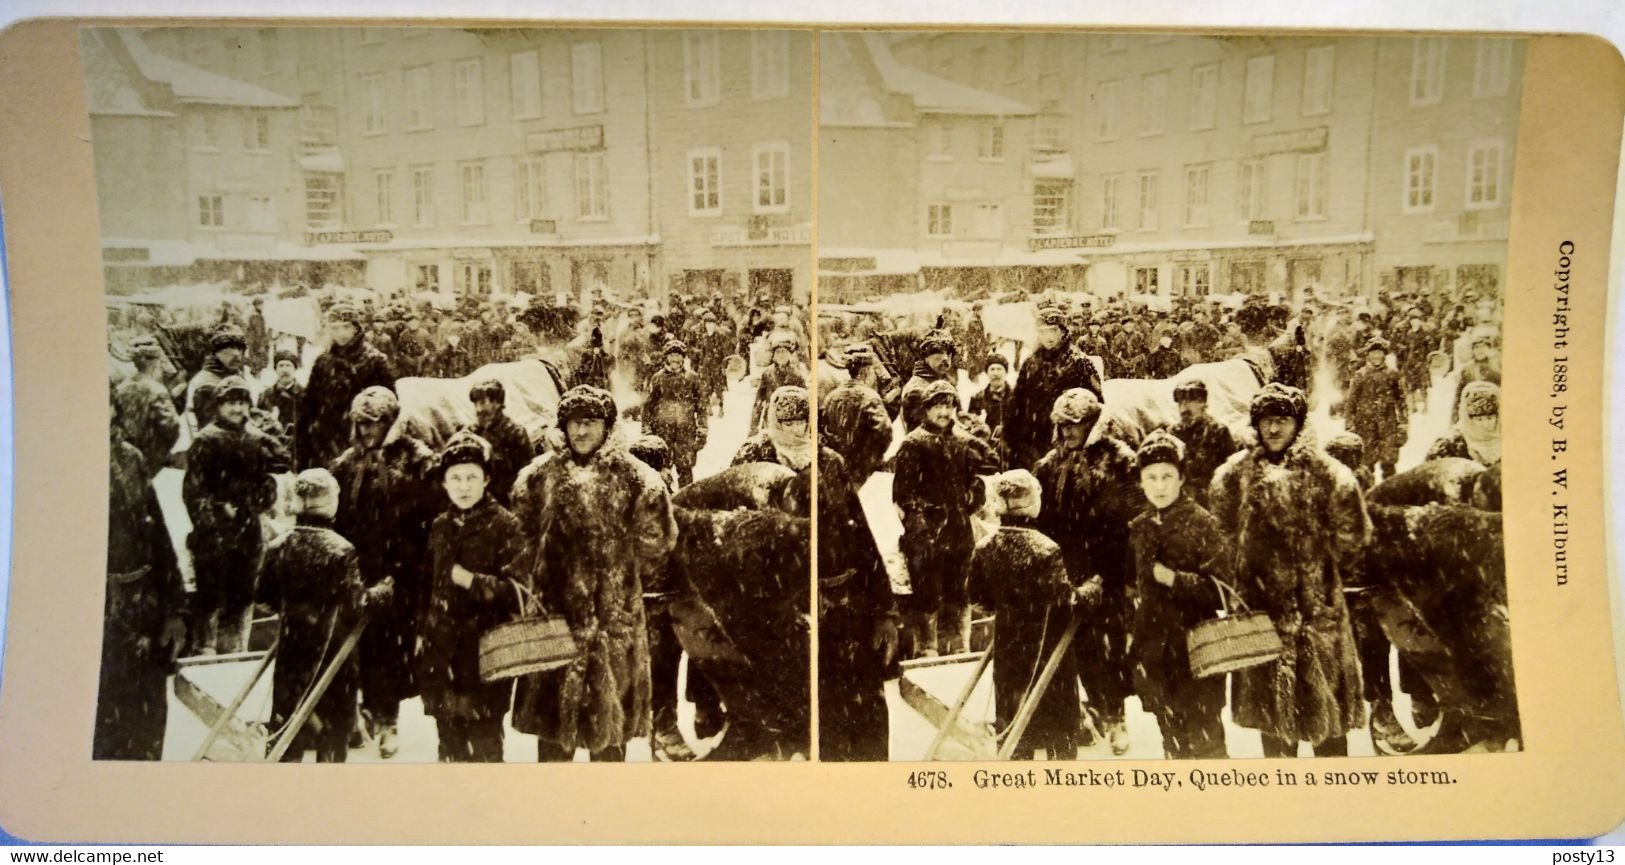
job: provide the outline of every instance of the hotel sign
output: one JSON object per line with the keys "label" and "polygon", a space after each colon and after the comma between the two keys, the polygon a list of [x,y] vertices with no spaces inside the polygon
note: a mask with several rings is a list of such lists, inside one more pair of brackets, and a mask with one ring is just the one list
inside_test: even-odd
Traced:
{"label": "hotel sign", "polygon": [[1051,249],[1093,248],[1108,247],[1114,245],[1116,238],[1116,234],[1099,234],[1083,236],[1058,236],[1034,237],[1029,239],[1029,247],[1031,251]]}
{"label": "hotel sign", "polygon": [[602,125],[595,125],[528,133],[526,137],[526,149],[530,152],[542,152],[601,149],[604,145],[604,129]]}
{"label": "hotel sign", "polygon": [[1328,127],[1322,126],[1307,129],[1258,135],[1252,139],[1252,155],[1259,156],[1297,152],[1320,152],[1326,150],[1329,135]]}
{"label": "hotel sign", "polygon": [[796,225],[768,227],[720,226],[712,230],[711,245],[717,247],[789,245],[802,245],[811,243],[812,230],[810,222]]}
{"label": "hotel sign", "polygon": [[388,230],[366,230],[362,231],[330,231],[316,232],[306,231],[305,236],[305,244],[310,245],[346,243],[384,243],[392,240],[392,232]]}

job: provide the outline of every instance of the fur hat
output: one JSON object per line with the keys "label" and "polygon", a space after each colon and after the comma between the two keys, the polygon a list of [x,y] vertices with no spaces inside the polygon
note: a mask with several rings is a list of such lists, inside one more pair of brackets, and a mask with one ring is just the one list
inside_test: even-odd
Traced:
{"label": "fur hat", "polygon": [[505,388],[501,381],[494,378],[489,378],[477,382],[470,387],[469,396],[471,403],[483,400],[493,401],[499,404],[505,403]]}
{"label": "fur hat", "polygon": [[1064,311],[1057,307],[1040,308],[1038,315],[1038,321],[1040,325],[1064,328],[1068,326],[1067,316]]}
{"label": "fur hat", "polygon": [[1493,347],[1498,340],[1499,335],[1495,328],[1487,326],[1480,326],[1474,328],[1471,332],[1469,347],[1475,346],[1481,343],[1488,343]]}
{"label": "fur hat", "polygon": [[326,468],[310,468],[299,473],[294,480],[294,494],[298,502],[298,513],[313,513],[332,518],[338,509],[340,486],[335,477]]}
{"label": "fur hat", "polygon": [[361,423],[385,422],[392,423],[399,414],[400,408],[397,396],[387,388],[375,385],[364,389],[353,398],[349,413],[352,422]]}
{"label": "fur hat", "polygon": [[663,357],[675,354],[685,357],[689,354],[686,346],[680,339],[671,339],[665,343],[661,353]]}
{"label": "fur hat", "polygon": [[928,408],[940,402],[947,402],[957,409],[959,404],[959,394],[952,384],[945,380],[935,380],[925,386],[921,400],[922,408]]}
{"label": "fur hat", "polygon": [[613,424],[619,415],[613,396],[603,389],[587,385],[579,385],[566,392],[560,400],[557,414],[560,425],[571,419],[601,419],[607,424]]}
{"label": "fur hat", "polygon": [[293,352],[285,350],[279,350],[274,354],[273,366],[284,361],[290,362],[297,369],[300,365],[300,360],[297,354]]}
{"label": "fur hat", "polygon": [[232,375],[220,380],[215,386],[215,395],[217,403],[223,403],[234,400],[251,401],[251,395],[249,387],[245,379],[240,376]]}
{"label": "fur hat", "polygon": [[235,347],[246,351],[247,347],[246,338],[242,329],[232,324],[222,324],[212,331],[209,338],[210,352],[217,352],[228,348]]}
{"label": "fur hat", "polygon": [[921,358],[937,353],[953,354],[955,347],[951,336],[947,331],[938,329],[930,332],[923,337],[917,349]]}
{"label": "fur hat", "polygon": [[1352,469],[1357,468],[1363,462],[1364,444],[1363,439],[1355,433],[1344,431],[1333,436],[1325,442],[1324,447],[1326,454],[1339,462]]}
{"label": "fur hat", "polygon": [[1015,469],[995,475],[993,479],[995,491],[998,498],[997,509],[1000,514],[1014,514],[1031,518],[1038,516],[1041,505],[1042,492],[1040,483],[1032,473],[1024,469]]}
{"label": "fur hat", "polygon": [[131,362],[137,362],[155,360],[164,354],[156,339],[151,336],[138,336],[129,343],[128,352]]}
{"label": "fur hat", "polygon": [[809,401],[806,389],[796,386],[784,386],[775,390],[770,397],[774,418],[780,422],[809,421]]}
{"label": "fur hat", "polygon": [[1200,379],[1189,379],[1176,384],[1173,390],[1173,397],[1176,402],[1195,401],[1207,402],[1208,392],[1205,382]]}
{"label": "fur hat", "polygon": [[1182,469],[1185,452],[1185,445],[1179,438],[1164,429],[1157,429],[1148,435],[1142,442],[1136,454],[1137,469],[1142,470],[1150,466],[1161,463],[1170,463]]}
{"label": "fur hat", "polygon": [[363,326],[366,320],[362,312],[352,305],[347,303],[335,303],[327,312],[325,317],[328,322],[346,322],[359,328]]}
{"label": "fur hat", "polygon": [[855,375],[867,366],[877,365],[881,362],[872,347],[867,342],[859,342],[848,345],[843,352],[845,367],[848,372]]}
{"label": "fur hat", "polygon": [[1499,415],[1500,388],[1492,382],[1484,381],[1475,381],[1467,384],[1463,389],[1459,407],[1459,414],[1463,417],[1475,417],[1491,415]]}
{"label": "fur hat", "polygon": [[984,369],[992,366],[996,364],[1002,367],[1008,371],[1010,365],[1008,360],[1002,354],[992,353],[986,359],[984,363]]}
{"label": "fur hat", "polygon": [[491,457],[491,446],[486,440],[469,430],[463,429],[454,434],[449,440],[438,456],[437,463],[439,470],[442,474],[451,467],[464,464],[475,464],[488,471]]}
{"label": "fur hat", "polygon": [[650,434],[642,434],[629,447],[630,454],[658,472],[666,468],[671,463],[669,447],[663,438]]}
{"label": "fur hat", "polygon": [[794,334],[787,331],[777,331],[770,336],[769,341],[769,349],[776,350],[780,348],[785,348],[793,352],[797,350],[798,346],[798,341]]}
{"label": "fur hat", "polygon": [[1386,355],[1389,349],[1388,343],[1384,340],[1380,338],[1372,338],[1364,347],[1362,353],[1367,354],[1374,351],[1381,351]]}
{"label": "fur hat", "polygon": [[1083,388],[1071,388],[1061,394],[1052,405],[1051,420],[1053,424],[1084,424],[1092,428],[1099,418],[1103,408],[1099,399],[1093,392]]}
{"label": "fur hat", "polygon": [[1301,424],[1307,415],[1307,399],[1300,389],[1275,382],[1271,382],[1253,396],[1249,409],[1251,423],[1255,428],[1264,417],[1274,416],[1289,417]]}

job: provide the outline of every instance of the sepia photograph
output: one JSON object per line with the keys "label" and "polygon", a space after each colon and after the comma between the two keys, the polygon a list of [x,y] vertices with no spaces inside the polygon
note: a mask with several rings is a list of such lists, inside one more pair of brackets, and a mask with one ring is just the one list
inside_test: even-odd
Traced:
{"label": "sepia photograph", "polygon": [[820,33],[818,131],[819,740],[821,760],[1075,760],[1410,755],[1522,750],[1501,524],[1501,346],[1515,150],[1526,44],[1521,38],[924,31]]}
{"label": "sepia photograph", "polygon": [[393,762],[806,760],[811,738],[810,397],[814,101],[812,35],[790,30],[173,26],[79,31],[91,133],[106,307],[111,463],[106,597],[93,751],[98,760]]}

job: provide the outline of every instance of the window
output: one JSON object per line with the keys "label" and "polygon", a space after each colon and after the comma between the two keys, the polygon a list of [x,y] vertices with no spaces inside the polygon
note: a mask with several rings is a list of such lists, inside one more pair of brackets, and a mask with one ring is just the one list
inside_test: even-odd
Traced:
{"label": "window", "polygon": [[533,50],[514,54],[510,58],[510,76],[512,111],[513,117],[520,119],[536,118],[542,114],[541,97],[541,80],[538,53]]}
{"label": "window", "polygon": [[1298,220],[1321,219],[1326,217],[1327,160],[1325,153],[1308,153],[1297,156],[1297,174],[1295,215]]}
{"label": "window", "polygon": [[1209,213],[1211,166],[1204,164],[1187,166],[1185,176],[1185,204],[1184,225],[1188,227],[1201,227],[1209,224]]}
{"label": "window", "polygon": [[577,217],[579,221],[607,220],[607,180],[604,155],[602,151],[575,154],[575,169]]}
{"label": "window", "polygon": [[1214,64],[1192,68],[1192,79],[1190,113],[1190,129],[1195,130],[1213,129],[1216,124],[1216,114],[1219,73],[1219,65]]}
{"label": "window", "polygon": [[483,162],[464,162],[459,165],[461,193],[461,221],[465,224],[485,224],[488,220],[485,168]]}
{"label": "window", "polygon": [[1252,58],[1247,62],[1244,101],[1244,114],[1243,119],[1245,123],[1265,122],[1271,119],[1272,113],[1274,70],[1274,57],[1270,55]]}
{"label": "window", "polygon": [[422,130],[432,128],[433,124],[431,109],[431,79],[429,66],[419,66],[405,70],[403,75],[407,129],[412,130]]}
{"label": "window", "polygon": [[1059,234],[1065,231],[1068,223],[1067,212],[1067,201],[1069,185],[1066,181],[1048,180],[1035,182],[1033,196],[1033,233],[1042,235]]}
{"label": "window", "polygon": [[1143,77],[1142,109],[1144,113],[1141,134],[1147,136],[1164,134],[1166,130],[1166,109],[1169,77],[1167,73],[1157,73]]}
{"label": "window", "polygon": [[433,171],[431,167],[423,166],[412,168],[414,217],[414,224],[418,226],[432,226],[435,221],[435,215],[433,189]]}
{"label": "window", "polygon": [[714,105],[720,100],[720,75],[719,34],[715,31],[692,31],[684,33],[684,88],[686,105],[693,106]]}
{"label": "window", "polygon": [[1268,158],[1256,158],[1240,161],[1238,177],[1238,214],[1242,220],[1268,220]]}
{"label": "window", "polygon": [[1232,261],[1230,265],[1227,290],[1232,293],[1263,294],[1266,288],[1265,263],[1261,261]]}
{"label": "window", "polygon": [[215,228],[224,226],[223,197],[217,193],[198,196],[198,208],[199,226]]}
{"label": "window", "polygon": [[1035,137],[1035,149],[1041,152],[1061,152],[1066,150],[1066,138],[1065,131],[1066,115],[1056,112],[1048,112],[1037,115]]}
{"label": "window", "polygon": [[1004,157],[1004,126],[1000,123],[991,123],[982,127],[978,148],[978,158],[985,160],[1002,161]]}
{"label": "window", "polygon": [[380,170],[374,172],[376,223],[380,225],[393,225],[392,200],[393,171],[388,170]]}
{"label": "window", "polygon": [[508,291],[515,294],[523,292],[535,297],[551,296],[551,284],[549,268],[544,260],[515,260],[510,262],[509,281]]}
{"label": "window", "polygon": [[438,264],[415,264],[414,269],[414,284],[417,292],[440,292],[440,269]]}
{"label": "window", "polygon": [[1007,37],[1006,44],[1005,59],[1006,63],[1005,78],[1006,83],[1015,83],[1021,81],[1025,76],[1025,66],[1024,37],[1020,36]]}
{"label": "window", "polygon": [[264,113],[250,113],[243,116],[243,145],[246,150],[258,152],[267,152],[270,148],[270,117]]}
{"label": "window", "polygon": [[250,196],[248,200],[247,220],[249,230],[260,232],[272,232],[276,230],[276,216],[271,196]]}
{"label": "window", "polygon": [[789,33],[782,31],[756,31],[751,33],[751,46],[752,98],[757,99],[774,98],[787,96],[789,92]]}
{"label": "window", "polygon": [[788,145],[781,142],[754,145],[753,150],[753,163],[755,167],[755,190],[754,209],[756,213],[788,212]]}
{"label": "window", "polygon": [[943,161],[953,160],[953,146],[954,128],[953,124],[944,122],[936,130],[934,152],[929,157],[934,160]]}
{"label": "window", "polygon": [[1102,178],[1102,208],[1101,227],[1105,230],[1117,230],[1120,226],[1119,208],[1121,175],[1109,175]]}
{"label": "window", "polygon": [[206,150],[218,150],[220,145],[218,114],[210,113],[203,113],[198,116],[198,148]]}
{"label": "window", "polygon": [[1335,47],[1328,45],[1311,49],[1306,53],[1305,60],[1304,87],[1302,97],[1301,112],[1304,117],[1329,113],[1331,106],[1335,60]]}
{"label": "window", "polygon": [[481,59],[477,58],[457,62],[455,69],[455,101],[459,126],[469,126],[484,124],[483,72]]}
{"label": "window", "polygon": [[1473,96],[1479,98],[1506,95],[1509,89],[1512,48],[1512,40],[1501,38],[1479,38],[1477,44]]}
{"label": "window", "polygon": [[952,204],[931,204],[928,206],[927,235],[933,237],[947,237],[952,236]]}
{"label": "window", "polygon": [[544,218],[545,209],[544,160],[541,156],[516,157],[514,164],[515,168],[514,183],[516,220],[520,222]]}
{"label": "window", "polygon": [[372,74],[361,77],[362,87],[364,134],[375,135],[385,133],[385,121],[383,99],[383,74]]}
{"label": "window", "polygon": [[1210,266],[1206,264],[1192,264],[1179,266],[1177,291],[1182,296],[1205,296],[1210,294],[1211,282]]}
{"label": "window", "polygon": [[1002,209],[999,204],[989,204],[985,203],[976,205],[975,216],[975,237],[982,239],[998,239],[1003,236],[1004,228]]}
{"label": "window", "polygon": [[1096,130],[1098,139],[1103,141],[1116,140],[1120,134],[1120,102],[1122,85],[1122,81],[1110,81],[1101,83],[1098,95]]}
{"label": "window", "polygon": [[1445,65],[1446,39],[1437,37],[1417,37],[1414,42],[1410,92],[1410,104],[1414,106],[1434,104],[1441,100],[1443,92]]}
{"label": "window", "polygon": [[598,113],[604,110],[601,51],[601,46],[597,41],[573,44],[571,51],[572,75],[572,101],[574,114]]}
{"label": "window", "polygon": [[693,216],[712,216],[721,214],[720,195],[720,149],[715,147],[692,150],[688,152],[689,177],[689,214]]}
{"label": "window", "polygon": [[1140,172],[1138,179],[1139,188],[1140,230],[1155,230],[1158,226],[1160,188],[1160,179],[1157,171]]}
{"label": "window", "polygon": [[1480,140],[1473,142],[1469,150],[1467,162],[1468,166],[1466,207],[1470,210],[1498,207],[1502,202],[1502,185],[1503,144],[1498,140]]}
{"label": "window", "polygon": [[306,206],[306,221],[309,228],[320,230],[336,229],[343,224],[343,175],[335,173],[306,173],[305,178]]}
{"label": "window", "polygon": [[1137,294],[1158,294],[1160,290],[1159,267],[1134,267],[1134,289]]}
{"label": "window", "polygon": [[462,295],[489,295],[492,290],[492,265],[481,262],[459,262],[456,266],[456,292]]}
{"label": "window", "polygon": [[1405,155],[1405,182],[1402,208],[1405,213],[1431,213],[1434,208],[1438,149],[1435,145],[1408,149]]}

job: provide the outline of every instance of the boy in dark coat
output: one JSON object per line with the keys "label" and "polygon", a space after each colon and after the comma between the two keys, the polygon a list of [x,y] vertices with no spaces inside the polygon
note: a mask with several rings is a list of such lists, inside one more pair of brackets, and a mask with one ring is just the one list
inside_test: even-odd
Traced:
{"label": "boy in dark coat", "polygon": [[1132,645],[1135,691],[1145,709],[1158,717],[1165,755],[1170,759],[1227,757],[1220,713],[1226,700],[1224,675],[1197,679],[1191,673],[1186,636],[1192,627],[1214,616],[1222,603],[1214,580],[1228,580],[1229,544],[1212,515],[1185,495],[1182,471],[1183,443],[1162,429],[1147,436],[1136,455],[1141,485],[1150,506],[1129,524],[1139,602],[1135,614]]}
{"label": "boy in dark coat", "polygon": [[506,413],[505,386],[498,379],[487,379],[476,383],[470,389],[469,397],[475,409],[476,421],[468,429],[491,445],[492,453],[488,491],[501,505],[508,506],[513,485],[520,470],[538,454],[529,434]]}
{"label": "boy in dark coat", "polygon": [[[354,625],[365,599],[386,596],[390,586],[378,586],[364,595],[355,548],[332,528],[339,501],[339,484],[326,469],[309,469],[296,477],[294,491],[299,504],[296,527],[268,545],[259,594],[263,602],[279,611],[279,640],[272,687],[272,727],[278,729],[286,725],[334,657]],[[282,762],[302,762],[305,751],[314,750],[317,762],[344,762],[356,705],[358,659],[351,653],[282,757]]]}
{"label": "boy in dark coat", "polygon": [[680,340],[672,339],[663,348],[663,367],[653,375],[647,385],[647,395],[643,409],[646,430],[666,441],[680,484],[685,486],[693,482],[693,468],[698,452],[706,445],[709,415],[704,385],[696,374],[686,369],[687,348]]}
{"label": "boy in dark coat", "polygon": [[197,589],[192,612],[194,649],[201,653],[240,651],[246,636],[258,573],[263,541],[260,516],[274,505],[276,492],[273,474],[288,470],[286,458],[276,441],[247,425],[250,393],[243,379],[233,375],[215,385],[216,419],[199,432],[189,449],[181,493],[193,526],[186,542],[193,558]]}
{"label": "boy in dark coat", "polygon": [[[994,609],[996,662],[993,666],[997,728],[1007,731],[1068,626],[1074,594],[1059,546],[1034,527],[1043,500],[1038,480],[1030,473],[1019,468],[999,475],[995,479],[1001,523],[997,532],[974,551],[970,565],[971,596]],[[1051,761],[1076,759],[1079,721],[1079,696],[1074,654],[1066,652],[1012,756],[1016,759],[1033,759],[1040,748]]]}
{"label": "boy in dark coat", "polygon": [[520,613],[524,555],[520,524],[516,518],[487,494],[490,445],[466,430],[454,435],[440,455],[439,470],[450,504],[435,520],[429,536],[433,567],[429,601],[423,616],[419,677],[425,713],[436,719],[441,762],[502,762],[503,753],[503,723],[513,691],[510,679],[485,684],[480,678],[479,641],[482,634]]}
{"label": "boy in dark coat", "polygon": [[977,472],[981,463],[968,437],[953,426],[959,407],[957,391],[945,380],[928,384],[921,398],[924,414],[921,426],[907,435],[896,455],[892,499],[902,513],[903,533],[899,543],[908,568],[912,591],[907,602],[906,621],[918,655],[963,651],[968,645],[970,617],[967,594],[968,565],[974,542],[970,517],[985,501],[985,487]]}
{"label": "boy in dark coat", "polygon": [[1408,439],[1408,403],[1399,374],[1386,364],[1388,345],[1380,339],[1370,341],[1365,348],[1366,365],[1356,372],[1346,396],[1344,412],[1348,429],[1364,441],[1366,465],[1374,469],[1381,467],[1383,480],[1393,476],[1400,449]]}
{"label": "boy in dark coat", "polygon": [[327,320],[333,343],[314,362],[296,418],[295,438],[300,468],[327,467],[350,443],[350,405],[355,396],[368,387],[378,386],[393,390],[395,380],[385,356],[369,343],[361,331],[365,323],[359,310],[345,304],[337,304],[328,312]]}
{"label": "boy in dark coat", "polygon": [[995,440],[1001,440],[1012,390],[1006,379],[1008,368],[1007,362],[1002,355],[992,354],[985,360],[985,368],[989,382],[970,398],[968,411],[979,416],[987,423]]}
{"label": "boy in dark coat", "polygon": [[1090,439],[1104,407],[1092,391],[1074,387],[1056,399],[1051,415],[1055,430],[1056,446],[1040,461],[1034,472],[1043,488],[1043,504],[1038,527],[1061,547],[1071,582],[1079,588],[1086,615],[1072,646],[1091,712],[1098,715],[1115,754],[1126,753],[1128,745],[1123,702],[1132,691],[1127,645],[1132,609],[1128,522],[1144,508],[1144,497],[1135,481],[1134,451],[1110,434]]}

